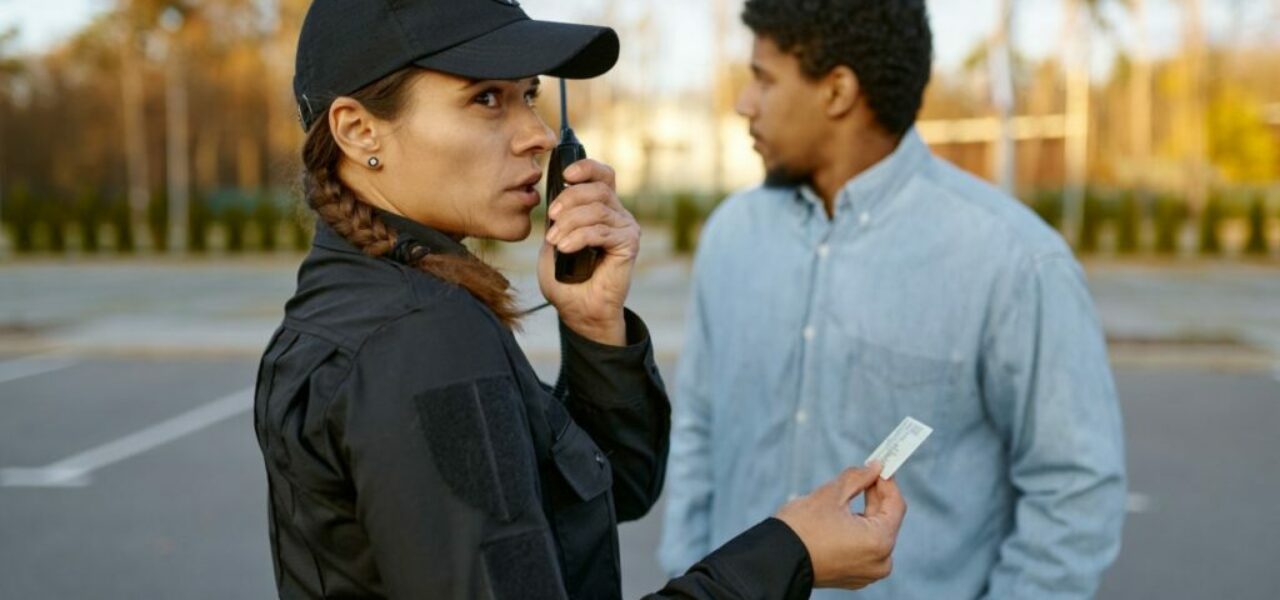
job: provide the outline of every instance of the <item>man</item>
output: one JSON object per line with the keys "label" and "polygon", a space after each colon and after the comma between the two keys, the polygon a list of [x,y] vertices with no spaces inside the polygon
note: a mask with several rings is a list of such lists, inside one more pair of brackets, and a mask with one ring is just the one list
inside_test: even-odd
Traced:
{"label": "man", "polygon": [[913,127],[930,71],[932,41],[924,0],[747,0],[742,18],[754,33],[753,79],[737,101],[768,172],[765,186],[734,195],[710,218],[699,245],[685,347],[679,365],[661,563],[674,574],[843,465],[862,461],[905,416],[915,417],[935,431],[895,477],[912,507],[899,535],[892,577],[862,592],[866,598],[1086,598],[1094,594],[1101,574],[1117,555],[1126,494],[1121,420],[1103,339],[1081,270],[1064,241],[1017,201],[933,156]]}

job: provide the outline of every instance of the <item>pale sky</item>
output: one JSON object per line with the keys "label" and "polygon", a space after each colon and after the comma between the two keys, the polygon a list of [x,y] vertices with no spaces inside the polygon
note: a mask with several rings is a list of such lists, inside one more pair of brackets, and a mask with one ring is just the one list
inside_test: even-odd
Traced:
{"label": "pale sky", "polygon": [[[623,39],[623,63],[652,72],[654,86],[666,89],[696,88],[710,70],[710,43],[712,0],[523,0],[522,5],[533,17],[554,20],[597,20],[605,18],[607,4],[613,2],[615,22],[635,22],[648,12],[652,20],[653,37],[648,41]],[[19,48],[36,52],[56,43],[114,4],[114,0],[0,0],[0,31],[16,24],[20,31]],[[992,29],[997,13],[997,0],[929,0],[938,66],[943,69],[953,68]],[[1280,21],[1274,14],[1280,3],[1269,0],[1203,0],[1211,38],[1258,39],[1280,30]],[[1015,0],[1018,11],[1015,41],[1022,51],[1039,58],[1058,52],[1064,0]],[[1152,52],[1166,54],[1179,44],[1178,0],[1147,0],[1149,15],[1147,26]],[[742,0],[725,0],[731,12],[729,53],[746,55],[750,37],[736,18]],[[1095,43],[1094,59],[1096,68],[1111,62],[1110,41]],[[1132,43],[1132,32],[1122,17],[1112,19],[1121,24],[1112,35],[1122,44]]]}

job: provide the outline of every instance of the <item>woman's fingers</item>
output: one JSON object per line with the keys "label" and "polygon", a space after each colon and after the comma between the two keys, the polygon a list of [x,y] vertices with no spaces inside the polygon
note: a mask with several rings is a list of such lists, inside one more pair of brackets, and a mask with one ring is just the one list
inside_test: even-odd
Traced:
{"label": "woman's fingers", "polygon": [[624,227],[630,224],[632,220],[623,214],[598,203],[578,207],[566,212],[562,212],[561,216],[547,232],[546,238],[549,243],[556,244],[570,233],[580,228],[602,224],[614,227]]}
{"label": "woman's fingers", "polygon": [[837,478],[839,493],[838,499],[841,504],[846,506],[858,495],[873,485],[879,476],[882,466],[877,462],[873,462],[862,468],[851,467],[844,470]]}
{"label": "woman's fingers", "polygon": [[602,182],[610,188],[615,188],[616,174],[611,167],[601,162],[590,159],[584,159],[574,163],[564,171],[564,180],[570,184],[578,184],[588,182]]}
{"label": "woman's fingers", "polygon": [[867,490],[866,506],[864,514],[869,518],[880,520],[893,525],[895,532],[905,516],[907,509],[906,504],[895,481],[890,480],[879,480]]}
{"label": "woman's fingers", "polygon": [[560,219],[561,214],[580,206],[592,204],[602,204],[614,209],[622,209],[621,205],[613,188],[602,182],[588,182],[573,185],[564,190],[551,204],[549,208],[548,216],[554,220]]}
{"label": "woman's fingers", "polygon": [[639,236],[629,227],[614,227],[604,224],[595,224],[577,228],[562,237],[555,246],[561,253],[573,253],[588,247],[595,247],[600,248],[611,255],[617,255],[619,249],[633,247]]}

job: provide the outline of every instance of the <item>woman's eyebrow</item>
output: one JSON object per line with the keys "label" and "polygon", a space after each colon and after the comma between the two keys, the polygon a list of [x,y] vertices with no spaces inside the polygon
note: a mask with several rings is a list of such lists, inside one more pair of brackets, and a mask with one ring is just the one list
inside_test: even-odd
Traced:
{"label": "woman's eyebrow", "polygon": [[532,87],[540,87],[541,83],[540,77],[535,76],[524,80],[492,79],[467,79],[460,85],[460,89],[464,89],[484,84],[512,83],[513,84],[523,81],[527,82]]}

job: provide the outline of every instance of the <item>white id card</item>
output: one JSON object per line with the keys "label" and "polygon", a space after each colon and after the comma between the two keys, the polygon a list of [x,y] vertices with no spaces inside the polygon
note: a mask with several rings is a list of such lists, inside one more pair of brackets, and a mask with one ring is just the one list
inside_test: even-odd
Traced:
{"label": "white id card", "polygon": [[911,417],[906,417],[873,452],[866,462],[877,460],[884,466],[880,478],[887,479],[892,477],[901,466],[917,449],[933,431],[930,427]]}

